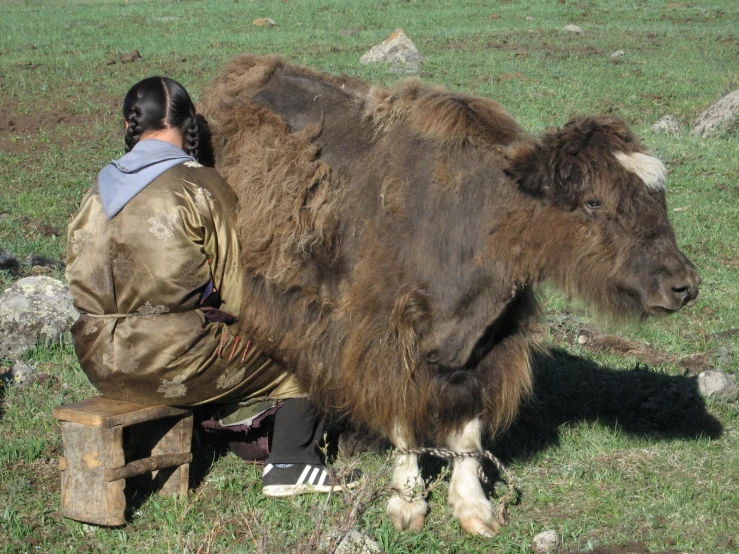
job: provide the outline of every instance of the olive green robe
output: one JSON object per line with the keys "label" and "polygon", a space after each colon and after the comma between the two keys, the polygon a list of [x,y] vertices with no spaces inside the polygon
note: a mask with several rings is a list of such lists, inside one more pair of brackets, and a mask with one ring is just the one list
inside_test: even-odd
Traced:
{"label": "olive green robe", "polygon": [[71,330],[80,363],[93,385],[108,397],[142,403],[191,406],[214,402],[223,403],[272,398],[276,399],[305,396],[295,380],[245,337],[238,335],[238,325],[208,321],[202,308],[212,307],[237,315],[242,301],[244,275],[239,256],[237,235],[229,223],[234,218],[238,199],[215,170],[187,161],[164,172],[139,193],[113,219],[107,220],[95,182],[69,226],[66,276],[80,317]]}

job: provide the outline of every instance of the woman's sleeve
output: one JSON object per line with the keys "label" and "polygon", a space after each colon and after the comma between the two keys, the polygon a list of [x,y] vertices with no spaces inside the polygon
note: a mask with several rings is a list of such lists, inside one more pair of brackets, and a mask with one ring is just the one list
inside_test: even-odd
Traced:
{"label": "woman's sleeve", "polygon": [[218,176],[212,186],[207,189],[201,189],[210,210],[210,226],[206,228],[204,240],[204,250],[211,264],[211,272],[214,284],[221,300],[220,309],[238,317],[240,311],[244,287],[244,274],[241,262],[238,238],[235,227],[235,219],[237,215],[237,198],[226,182]]}

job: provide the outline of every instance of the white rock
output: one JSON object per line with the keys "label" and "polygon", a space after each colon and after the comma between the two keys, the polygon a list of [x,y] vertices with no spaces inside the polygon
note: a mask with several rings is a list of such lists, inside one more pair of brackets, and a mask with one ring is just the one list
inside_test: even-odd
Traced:
{"label": "white rock", "polygon": [[417,73],[421,64],[424,60],[415,46],[402,29],[398,29],[381,43],[373,47],[360,58],[360,62],[364,64],[377,63],[390,64],[389,72],[394,72]]}
{"label": "white rock", "polygon": [[72,297],[66,284],[55,279],[45,276],[35,276],[22,279],[13,284],[0,295],[0,357],[17,359],[37,344],[49,344],[59,342],[60,336],[68,331],[79,315],[73,304]]}
{"label": "white rock", "polygon": [[[333,551],[336,554],[379,554],[383,553],[382,548],[373,540],[356,529],[350,529],[338,543]],[[330,533],[322,540],[324,548],[329,549],[331,541],[339,536],[337,533]]]}
{"label": "white rock", "polygon": [[665,115],[652,125],[652,129],[654,132],[670,134],[675,134],[679,133],[680,128],[678,120],[674,116],[670,115]]}
{"label": "white rock", "polygon": [[704,137],[725,133],[732,133],[739,132],[739,124],[736,122],[739,117],[739,90],[735,90],[719,100],[712,105],[696,119],[691,134]]}
{"label": "white rock", "polygon": [[716,370],[709,370],[703,372],[698,375],[698,387],[700,392],[705,398],[721,400],[731,400],[739,396],[739,388],[737,386],[735,377],[726,373]]}
{"label": "white rock", "polygon": [[535,554],[550,554],[556,549],[559,543],[558,534],[554,531],[546,531],[536,535],[531,543],[530,548]]}
{"label": "white rock", "polygon": [[269,18],[258,18],[253,21],[254,26],[269,26],[271,27],[276,25],[275,21],[273,19]]}
{"label": "white rock", "polygon": [[579,34],[583,33],[583,30],[579,27],[575,25],[567,25],[560,30],[564,31]]}
{"label": "white rock", "polygon": [[621,57],[625,55],[625,51],[623,50],[617,50],[610,55],[610,58],[614,58],[613,59]]}

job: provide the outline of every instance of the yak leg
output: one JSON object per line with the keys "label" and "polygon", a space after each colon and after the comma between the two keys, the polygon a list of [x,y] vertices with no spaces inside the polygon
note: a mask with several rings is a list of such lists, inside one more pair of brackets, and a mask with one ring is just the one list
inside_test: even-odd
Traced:
{"label": "yak leg", "polygon": [[[424,487],[417,461],[417,455],[398,455],[396,461],[392,479],[392,487],[399,491],[399,494],[392,496],[388,502],[386,512],[394,527],[399,530],[406,530],[419,531],[423,529],[428,506],[424,498],[420,494]],[[397,448],[406,449],[416,446],[409,433],[396,424],[391,440]]]}
{"label": "yak leg", "polygon": [[[452,506],[454,516],[459,520],[463,530],[469,533],[491,537],[500,529],[501,523],[497,518],[493,507],[482,488],[478,472],[480,465],[479,460],[475,458],[454,458],[453,467],[447,502]],[[474,419],[466,423],[461,430],[452,432],[446,441],[453,452],[482,452],[481,439],[481,423],[479,419]]]}

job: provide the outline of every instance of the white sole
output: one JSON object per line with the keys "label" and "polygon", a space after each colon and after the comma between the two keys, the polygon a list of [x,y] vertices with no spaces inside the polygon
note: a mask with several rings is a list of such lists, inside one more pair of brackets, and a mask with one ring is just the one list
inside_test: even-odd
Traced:
{"label": "white sole", "polygon": [[340,492],[344,490],[344,486],[340,485],[331,486],[327,485],[321,486],[316,486],[305,484],[293,484],[289,485],[269,485],[263,487],[262,492],[265,496],[276,497],[284,497],[295,496],[305,494]]}

